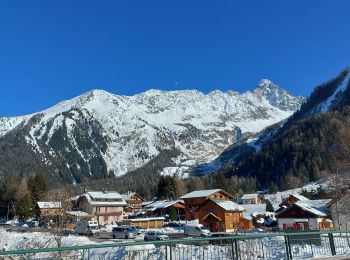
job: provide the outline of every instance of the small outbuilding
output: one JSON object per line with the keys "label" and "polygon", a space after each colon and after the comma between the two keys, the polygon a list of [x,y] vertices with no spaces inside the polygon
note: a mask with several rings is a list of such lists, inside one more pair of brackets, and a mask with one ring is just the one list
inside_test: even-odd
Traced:
{"label": "small outbuilding", "polygon": [[258,204],[263,203],[263,200],[261,195],[257,194],[244,194],[239,200],[239,204]]}
{"label": "small outbuilding", "polygon": [[55,217],[59,215],[62,209],[62,205],[61,202],[49,201],[41,201],[36,203],[35,208],[36,216],[38,219],[51,218]]}
{"label": "small outbuilding", "polygon": [[129,219],[125,219],[123,222],[124,225],[134,226],[138,226],[144,229],[155,228],[162,228],[164,225],[164,220],[166,220],[162,217],[152,217],[150,218],[141,218]]}

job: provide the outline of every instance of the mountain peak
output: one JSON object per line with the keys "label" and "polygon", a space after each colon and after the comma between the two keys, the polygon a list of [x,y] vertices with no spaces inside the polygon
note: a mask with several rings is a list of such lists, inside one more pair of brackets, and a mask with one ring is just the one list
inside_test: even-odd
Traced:
{"label": "mountain peak", "polygon": [[256,88],[259,89],[260,89],[268,91],[279,89],[280,89],[275,83],[268,79],[262,79],[258,84]]}
{"label": "mountain peak", "polygon": [[298,96],[294,96],[291,94],[286,90],[281,88],[270,80],[268,79],[262,79],[259,83],[254,91],[255,94],[257,94],[262,97],[266,98],[271,105],[277,107],[282,110],[287,111],[294,111],[298,109],[304,101],[305,99],[302,97]]}

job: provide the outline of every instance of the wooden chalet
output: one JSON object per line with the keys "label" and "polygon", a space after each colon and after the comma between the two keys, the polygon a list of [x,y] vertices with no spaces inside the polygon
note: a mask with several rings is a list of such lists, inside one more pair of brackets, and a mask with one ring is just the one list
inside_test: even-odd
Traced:
{"label": "wooden chalet", "polygon": [[243,208],[237,204],[230,200],[222,199],[208,199],[199,209],[199,223],[207,227],[210,231],[215,232],[231,232],[240,229],[250,229],[254,227],[252,221],[243,217]]}
{"label": "wooden chalet", "polygon": [[131,213],[136,213],[140,211],[141,211],[143,202],[145,202],[144,198],[142,196],[135,192],[128,192],[121,195],[126,202],[127,204],[125,211]]}
{"label": "wooden chalet", "polygon": [[35,208],[36,216],[38,219],[47,220],[54,218],[55,218],[60,214],[62,210],[62,206],[61,202],[52,202],[54,201],[48,202],[47,201],[45,202],[41,201],[36,203]]}
{"label": "wooden chalet", "polygon": [[233,196],[226,192],[220,189],[213,189],[209,190],[199,190],[191,192],[179,198],[184,201],[185,205],[185,219],[188,221],[200,218],[199,213],[200,207],[209,199],[210,199],[233,200]]}

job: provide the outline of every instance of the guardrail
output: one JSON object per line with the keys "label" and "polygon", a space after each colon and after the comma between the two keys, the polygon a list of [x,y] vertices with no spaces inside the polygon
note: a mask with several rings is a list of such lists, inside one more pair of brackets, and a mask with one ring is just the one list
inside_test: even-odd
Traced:
{"label": "guardrail", "polygon": [[286,232],[263,234],[249,234],[219,237],[181,239],[149,242],[130,242],[108,243],[69,247],[32,249],[12,251],[4,251],[0,252],[0,259],[5,256],[12,257],[8,259],[86,259],[91,260],[100,259],[125,259],[129,260],[158,259],[176,260],[181,259],[233,259],[237,260],[264,259],[304,259],[320,257],[350,256],[350,231],[344,230],[342,231],[325,231],[303,232]]}

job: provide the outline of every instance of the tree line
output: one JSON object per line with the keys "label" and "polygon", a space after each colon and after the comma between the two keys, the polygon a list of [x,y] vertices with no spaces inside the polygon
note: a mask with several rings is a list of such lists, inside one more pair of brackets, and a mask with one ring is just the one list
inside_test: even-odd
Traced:
{"label": "tree line", "polygon": [[47,185],[45,180],[43,176],[39,173],[31,173],[26,177],[21,179],[9,176],[0,184],[0,216],[4,218],[10,219],[16,216],[23,220],[33,216],[35,211],[35,206],[37,202],[45,198],[47,191]]}

